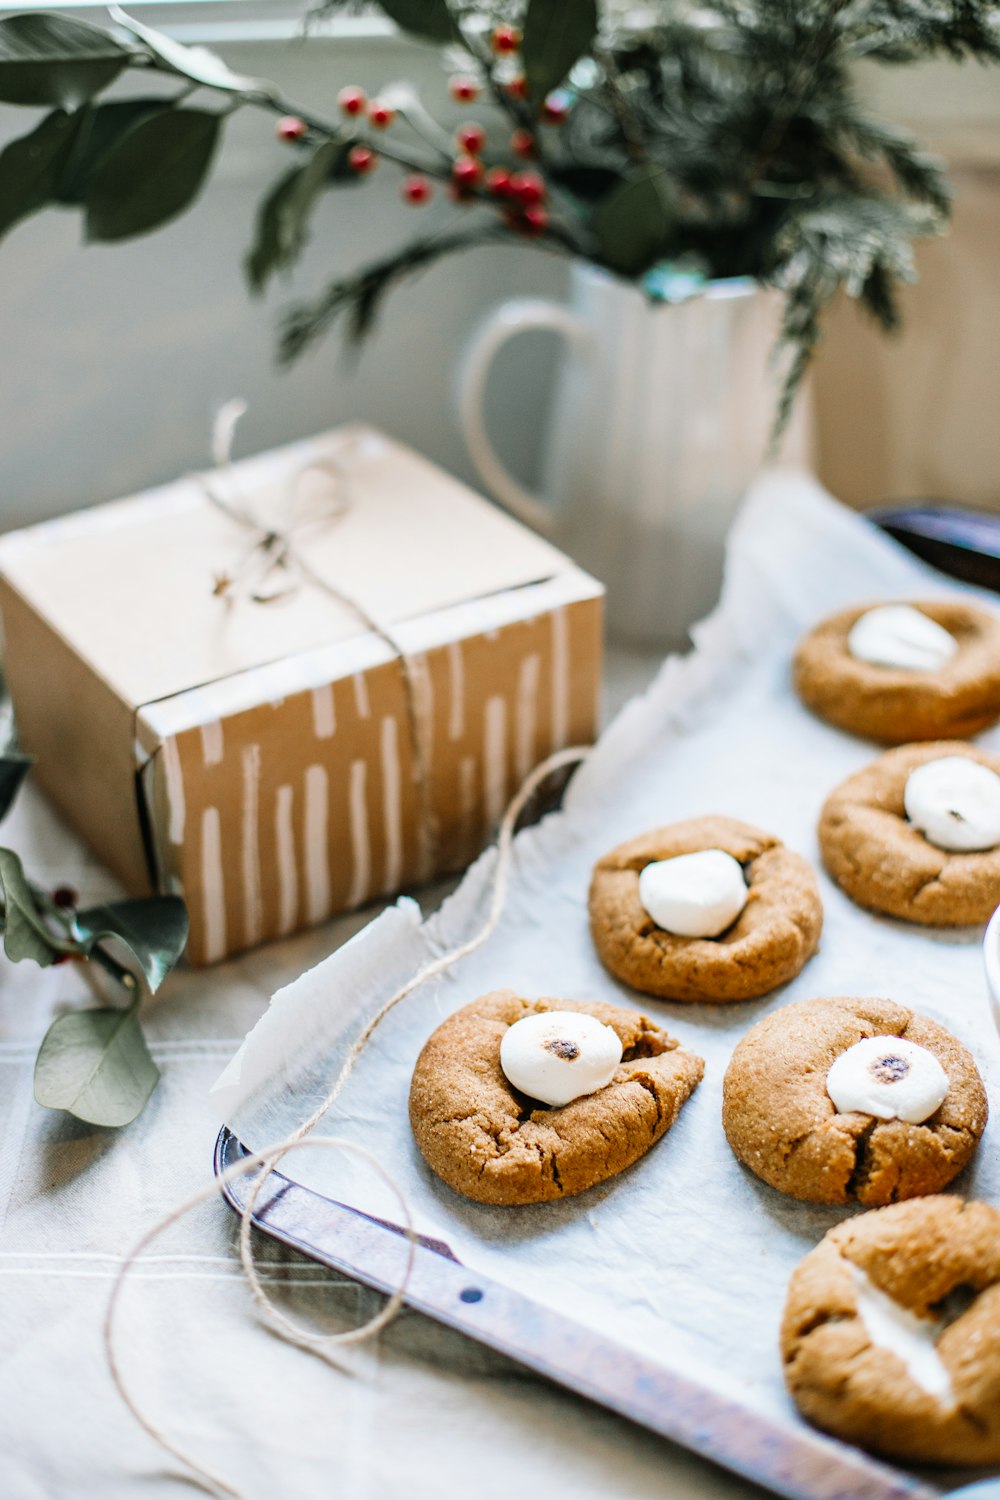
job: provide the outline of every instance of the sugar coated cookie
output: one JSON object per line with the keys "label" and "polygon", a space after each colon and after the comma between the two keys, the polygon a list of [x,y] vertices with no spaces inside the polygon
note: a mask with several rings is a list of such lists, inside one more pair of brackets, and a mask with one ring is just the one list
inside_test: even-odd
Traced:
{"label": "sugar coated cookie", "polygon": [[889,1000],[833,998],[806,1000],[776,1010],[753,1026],[735,1049],[723,1082],[723,1128],[737,1159],[769,1185],[798,1199],[821,1203],[859,1203],[869,1208],[941,1190],[961,1171],[972,1155],[987,1123],[987,1098],[976,1064],[967,1049],[940,1024]]}
{"label": "sugar coated cookie", "polygon": [[974,736],[1000,717],[1000,618],[980,607],[951,600],[856,607],[844,610],[823,621],[801,639],[794,654],[793,679],[800,698],[816,715],[851,733],[887,744]]}
{"label": "sugar coated cookie", "polygon": [[879,1209],[838,1224],[798,1266],[790,1282],[780,1336],[788,1390],[805,1416],[825,1431],[889,1457],[914,1462],[975,1465],[1000,1463],[1000,1211],[988,1204],[935,1195]]}
{"label": "sugar coated cookie", "polygon": [[960,741],[903,746],[889,751],[836,787],[823,806],[818,832],[823,861],[831,876],[859,906],[916,923],[943,927],[985,923],[1000,903],[1000,758]]}
{"label": "sugar coated cookie", "polygon": [[[528,1000],[506,989],[488,994],[449,1017],[430,1037],[417,1060],[410,1091],[410,1121],[417,1144],[433,1171],[455,1190],[479,1202],[506,1206],[539,1202],[577,1194],[622,1171],[638,1159],[667,1132],[702,1077],[705,1064],[642,1014],[603,1004],[554,999]],[[566,1081],[578,1064],[586,1066],[579,1096],[549,1109],[510,1082],[503,1065],[532,1086],[565,1098]],[[600,1084],[609,1061],[607,1029],[621,1060],[610,1069],[610,1081]],[[519,1023],[528,1021],[514,1048],[504,1045]],[[550,1029],[546,1018],[563,1015],[567,1024]],[[542,1048],[547,1058],[536,1059],[532,1048]],[[581,1016],[594,1024],[579,1025]]]}
{"label": "sugar coated cookie", "polygon": [[600,958],[612,974],[638,990],[662,998],[685,1001],[739,1001],[759,997],[794,977],[817,948],[822,922],[822,909],[815,877],[808,863],[770,834],[727,817],[708,816],[669,825],[623,843],[599,860],[593,871],[589,900],[591,932]]}

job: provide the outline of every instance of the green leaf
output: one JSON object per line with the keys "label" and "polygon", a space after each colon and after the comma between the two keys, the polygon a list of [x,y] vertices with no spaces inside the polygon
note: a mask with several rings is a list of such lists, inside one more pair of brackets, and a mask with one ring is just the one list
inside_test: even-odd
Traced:
{"label": "green leaf", "polygon": [[140,1113],[158,1082],[159,1072],[149,1052],[134,1007],[122,1010],[108,1008],[85,1010],[61,1016],[54,1021],[43,1040],[34,1069],[34,1096],[43,1107],[65,1110],[84,1121],[101,1126],[119,1127],[130,1123]]}
{"label": "green leaf", "polygon": [[105,30],[63,15],[33,12],[19,14],[0,20],[0,100],[15,104],[58,105],[72,110],[105,88],[129,63],[133,55]]}
{"label": "green leaf", "polygon": [[540,105],[546,95],[561,84],[580,57],[588,51],[596,34],[598,22],[596,0],[529,0],[524,22],[521,55],[530,98]]}
{"label": "green leaf", "polygon": [[162,98],[133,98],[88,107],[78,114],[79,127],[70,152],[53,194],[60,204],[77,205],[84,201],[90,179],[109,154],[116,149],[121,139],[140,121],[171,106]]}
{"label": "green leaf", "polygon": [[11,850],[0,848],[0,883],[3,889],[5,911],[4,934],[4,951],[11,960],[34,959],[41,967],[50,965],[57,954],[79,952],[78,943],[58,938],[50,932],[42,918],[23,870],[20,858]]}
{"label": "green leaf", "polygon": [[[0,819],[6,816],[27,773],[33,762],[33,757],[15,753],[8,753],[0,756]],[[0,157],[0,182],[2,182],[2,157]]]}
{"label": "green leaf", "polygon": [[20,221],[45,207],[55,199],[61,174],[70,155],[80,124],[80,117],[58,109],[50,114],[29,134],[13,141],[0,154],[0,237]]}
{"label": "green leaf", "polygon": [[377,0],[383,12],[403,30],[425,39],[440,42],[452,42],[461,40],[458,29],[445,0]]}
{"label": "green leaf", "polygon": [[172,109],[140,121],[120,141],[94,172],[85,194],[87,240],[113,241],[137,236],[157,228],[183,212],[197,196],[210,169],[221,125],[221,115],[203,111]]}
{"label": "green leaf", "polygon": [[111,18],[147,45],[156,59],[164,64],[168,70],[209,87],[236,93],[270,93],[273,86],[261,79],[237,74],[231,70],[225,62],[208,48],[183,44],[163,33],[135,20],[115,3],[108,7]]}
{"label": "green leaf", "polygon": [[598,205],[594,225],[602,258],[606,265],[623,275],[635,276],[669,251],[676,221],[673,199],[665,172],[661,167],[650,165],[636,169]]}
{"label": "green leaf", "polygon": [[155,992],[183,953],[188,933],[188,917],[184,902],[177,896],[164,896],[105,903],[76,912],[74,930],[87,953],[107,939],[115,938],[124,943],[136,960],[151,990]]}
{"label": "green leaf", "polygon": [[349,149],[349,143],[329,140],[320,146],[304,166],[294,168],[283,176],[262,204],[258,215],[253,246],[247,256],[245,265],[248,282],[254,291],[261,292],[272,275],[292,264],[301,253],[307,241],[310,215],[318,195]]}

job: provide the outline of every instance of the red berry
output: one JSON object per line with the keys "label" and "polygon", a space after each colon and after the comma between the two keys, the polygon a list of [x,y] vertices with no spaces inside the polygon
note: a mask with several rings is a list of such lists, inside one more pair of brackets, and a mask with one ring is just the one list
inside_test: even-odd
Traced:
{"label": "red berry", "polygon": [[547,188],[544,180],[538,172],[528,170],[514,174],[510,180],[510,193],[526,208],[536,206],[545,200],[547,193]]}
{"label": "red berry", "polygon": [[543,119],[547,124],[559,125],[565,122],[569,113],[569,98],[563,93],[558,91],[548,95],[543,103],[542,114]]}
{"label": "red berry", "polygon": [[470,122],[460,126],[455,133],[455,139],[462,151],[472,156],[479,155],[486,143],[486,131],[481,125],[475,122]]}
{"label": "red berry", "polygon": [[377,100],[371,102],[368,107],[368,117],[372,125],[381,129],[386,128],[392,124],[396,116],[396,111],[387,105]]}
{"label": "red berry", "polygon": [[75,907],[79,897],[74,889],[67,886],[59,886],[52,892],[52,900],[58,906],[65,909]]}
{"label": "red berry", "polygon": [[355,86],[350,86],[341,89],[337,97],[337,102],[340,109],[345,115],[356,116],[364,112],[367,102],[367,97],[363,90]]}
{"label": "red berry", "polygon": [[534,157],[536,153],[533,135],[528,129],[520,128],[514,131],[510,138],[510,148],[517,155],[525,159]]}
{"label": "red berry", "polygon": [[466,103],[471,102],[478,98],[480,90],[476,80],[462,75],[456,75],[449,81],[449,90],[453,99],[457,102]]}
{"label": "red berry", "polygon": [[275,126],[275,133],[278,140],[284,142],[294,142],[300,140],[307,134],[308,128],[304,121],[295,116],[287,115],[278,120]]}
{"label": "red berry", "polygon": [[522,100],[527,98],[527,79],[523,76],[517,76],[507,82],[504,87],[507,94],[512,98]]}
{"label": "red berry", "polygon": [[452,180],[456,189],[461,192],[467,192],[477,186],[482,175],[483,169],[481,163],[472,156],[465,155],[457,157],[452,168]]}
{"label": "red berry", "polygon": [[540,234],[546,230],[549,224],[549,215],[546,209],[540,206],[533,206],[522,209],[518,212],[512,212],[506,216],[507,223],[514,231],[527,235]]}
{"label": "red berry", "polygon": [[427,202],[432,196],[432,187],[430,181],[422,175],[415,174],[405,178],[401,186],[401,194],[405,202],[414,205],[421,205]]}
{"label": "red berry", "polygon": [[348,153],[347,164],[352,171],[359,174],[365,174],[371,171],[377,163],[377,153],[367,147],[362,145],[354,145]]}
{"label": "red berry", "polygon": [[517,51],[521,43],[521,33],[516,27],[504,24],[496,26],[491,35],[491,45],[495,53],[502,56]]}
{"label": "red berry", "polygon": [[508,168],[498,167],[493,167],[486,174],[485,183],[489,192],[498,197],[507,197],[511,195],[512,176]]}

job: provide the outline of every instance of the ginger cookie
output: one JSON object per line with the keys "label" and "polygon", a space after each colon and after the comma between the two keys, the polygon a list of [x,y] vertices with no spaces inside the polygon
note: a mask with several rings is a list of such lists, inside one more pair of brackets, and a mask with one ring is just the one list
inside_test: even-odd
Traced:
{"label": "ginger cookie", "polygon": [[989,1106],[977,1067],[969,1051],[941,1025],[889,1000],[834,998],[796,1002],[770,1014],[754,1025],[735,1049],[723,1082],[723,1130],[736,1157],[765,1183],[795,1198],[818,1203],[882,1205],[942,1190],[968,1163],[985,1128]]}
{"label": "ginger cookie", "polygon": [[838,1224],[799,1265],[791,1277],[781,1331],[781,1344],[787,1388],[805,1417],[829,1433],[905,1463],[1000,1464],[1000,1211],[988,1204],[936,1195],[876,1210]]}
{"label": "ginger cookie", "polygon": [[800,640],[793,658],[793,681],[800,699],[817,715],[847,732],[888,744],[974,736],[1000,718],[1000,619],[985,609],[956,601],[936,601],[907,605],[852,607],[824,620]]}
{"label": "ginger cookie", "polygon": [[849,897],[862,907],[924,925],[959,926],[986,922],[1000,903],[1000,758],[959,741],[899,747],[886,753],[836,787],[823,806],[818,832],[825,868]]}
{"label": "ginger cookie", "polygon": [[[639,1159],[666,1133],[704,1074],[704,1062],[643,1015],[608,1005],[547,998],[528,1000],[507,989],[490,993],[452,1015],[431,1035],[418,1058],[410,1089],[410,1119],[416,1142],[432,1170],[456,1191],[478,1202],[507,1206],[541,1202],[575,1195],[613,1176]],[[547,1108],[512,1084],[500,1061],[503,1048],[505,1065],[517,1076],[562,1098],[575,1087],[588,1089],[567,1103]],[[578,1081],[572,1076],[579,1063],[587,1070]],[[565,1017],[564,1027],[546,1025],[553,1018]],[[603,1041],[596,1033],[611,1032]]]}
{"label": "ginger cookie", "polygon": [[764,995],[797,975],[817,947],[822,924],[822,908],[815,876],[806,860],[768,833],[725,816],[707,816],[663,827],[623,843],[601,858],[594,867],[589,896],[590,927],[598,955],[611,973],[634,988],[660,998],[694,1002],[743,1001]]}

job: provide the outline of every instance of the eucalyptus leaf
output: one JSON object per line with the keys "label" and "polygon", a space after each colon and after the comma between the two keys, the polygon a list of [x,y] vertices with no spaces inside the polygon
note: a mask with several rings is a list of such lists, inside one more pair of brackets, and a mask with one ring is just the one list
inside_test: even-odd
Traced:
{"label": "eucalyptus leaf", "polygon": [[521,55],[530,98],[540,105],[546,95],[561,84],[576,62],[590,48],[597,30],[598,20],[596,0],[529,0],[524,20]]}
{"label": "eucalyptus leaf", "polygon": [[[461,42],[461,35],[445,0],[378,0],[381,10],[404,31],[425,39],[437,42]],[[548,3],[562,4],[564,0],[548,0]]]}
{"label": "eucalyptus leaf", "polygon": [[253,291],[261,292],[272,275],[288,267],[298,258],[307,242],[309,219],[316,200],[324,185],[345,158],[349,147],[346,142],[328,141],[319,146],[304,166],[294,168],[283,176],[263,202],[258,214],[254,241],[245,263],[248,282]]}
{"label": "eucalyptus leaf", "polygon": [[34,1092],[36,1101],[44,1107],[64,1110],[85,1121],[99,1126],[119,1127],[130,1123],[142,1110],[159,1080],[159,1071],[150,1054],[134,1006],[126,1009],[101,1008],[80,1011],[57,1017],[44,1037],[35,1065]]}
{"label": "eucalyptus leaf", "polygon": [[[8,752],[0,757],[0,819],[6,816],[28,771],[33,763],[32,757],[18,753]],[[0,157],[0,195],[2,195],[2,157]]]}
{"label": "eucalyptus leaf", "polygon": [[147,97],[126,99],[90,106],[77,114],[78,128],[69,153],[52,196],[61,204],[78,205],[84,201],[90,179],[127,133],[142,120],[171,106],[169,101],[162,98]]}
{"label": "eucalyptus leaf", "polygon": [[595,213],[594,225],[602,259],[607,266],[624,275],[637,275],[669,251],[676,224],[676,213],[672,194],[666,174],[661,167],[651,164],[635,170],[600,202]]}
{"label": "eucalyptus leaf", "polygon": [[79,952],[79,945],[71,940],[61,939],[49,931],[38,908],[18,855],[11,850],[0,848],[0,883],[3,887],[4,907],[4,951],[11,960],[33,959],[41,966],[49,966],[57,955]]}
{"label": "eucalyptus leaf", "polygon": [[71,154],[80,124],[79,116],[56,110],[44,118],[34,131],[9,143],[0,155],[0,238],[16,224],[50,204],[57,196],[59,181]]}
{"label": "eucalyptus leaf", "polygon": [[264,80],[236,73],[219,57],[208,48],[183,44],[163,33],[135,20],[116,4],[107,7],[111,18],[146,45],[157,60],[165,64],[169,70],[206,86],[232,92],[270,94],[274,87]]}
{"label": "eucalyptus leaf", "polygon": [[183,901],[173,895],[104,903],[75,913],[74,930],[87,954],[96,946],[111,937],[125,944],[136,960],[151,990],[155,992],[182,955],[188,936],[188,915]]}
{"label": "eucalyptus leaf", "polygon": [[113,241],[141,235],[161,226],[184,211],[197,196],[210,169],[220,131],[221,115],[204,111],[172,109],[139,121],[101,162],[88,183],[85,199],[87,240]]}
{"label": "eucalyptus leaf", "polygon": [[31,12],[18,14],[0,20],[0,101],[31,105],[58,105],[72,110],[108,86],[130,62],[134,54],[103,29],[61,14]]}

